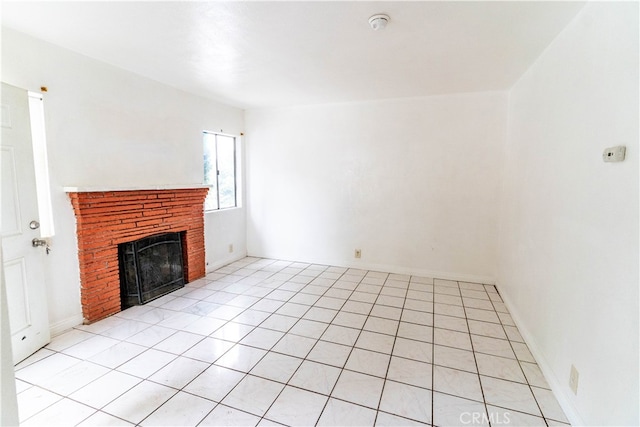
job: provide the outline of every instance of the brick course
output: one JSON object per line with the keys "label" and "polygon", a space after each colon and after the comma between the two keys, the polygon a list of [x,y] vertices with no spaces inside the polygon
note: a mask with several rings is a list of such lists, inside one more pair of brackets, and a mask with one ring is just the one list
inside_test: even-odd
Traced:
{"label": "brick course", "polygon": [[205,276],[204,220],[204,200],[209,188],[158,190],[137,190],[98,192],[68,192],[76,217],[76,226],[78,242],[78,254],[80,266],[81,300],[85,323],[90,324],[120,311],[120,286],[118,256],[118,244],[132,241],[149,236],[169,232],[180,232],[182,237],[185,281],[189,282]]}

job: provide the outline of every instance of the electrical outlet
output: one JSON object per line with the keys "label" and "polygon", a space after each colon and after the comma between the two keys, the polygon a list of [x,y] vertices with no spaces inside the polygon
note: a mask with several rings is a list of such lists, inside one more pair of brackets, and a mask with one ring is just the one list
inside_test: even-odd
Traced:
{"label": "electrical outlet", "polygon": [[575,367],[574,365],[571,365],[570,375],[569,379],[569,383],[570,387],[573,392],[573,393],[577,395],[578,384],[579,380],[579,373]]}
{"label": "electrical outlet", "polygon": [[624,146],[617,146],[615,147],[610,147],[605,149],[602,156],[604,162],[620,162],[625,159],[626,147]]}
{"label": "electrical outlet", "polygon": [[229,244],[228,248],[228,252],[231,253],[233,253],[234,249],[233,244]]}
{"label": "electrical outlet", "polygon": [[355,258],[361,258],[361,250],[359,249],[355,249],[355,253],[354,254]]}

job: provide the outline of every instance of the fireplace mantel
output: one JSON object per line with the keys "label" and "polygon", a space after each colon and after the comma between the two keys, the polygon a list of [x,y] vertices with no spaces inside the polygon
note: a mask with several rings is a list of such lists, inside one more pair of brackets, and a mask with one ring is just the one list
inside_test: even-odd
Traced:
{"label": "fireplace mantel", "polygon": [[81,300],[85,323],[91,323],[121,311],[118,245],[152,235],[169,232],[178,232],[182,234],[185,281],[189,282],[205,276],[204,220],[204,200],[208,191],[208,186],[189,185],[185,186],[167,186],[151,188],[108,188],[66,187],[76,218],[81,289]]}
{"label": "fireplace mantel", "polygon": [[176,185],[149,185],[125,187],[101,186],[67,186],[63,188],[66,193],[84,193],[89,192],[132,191],[161,190],[172,190],[193,189],[210,188],[210,185],[192,184],[185,184],[183,185],[180,184]]}

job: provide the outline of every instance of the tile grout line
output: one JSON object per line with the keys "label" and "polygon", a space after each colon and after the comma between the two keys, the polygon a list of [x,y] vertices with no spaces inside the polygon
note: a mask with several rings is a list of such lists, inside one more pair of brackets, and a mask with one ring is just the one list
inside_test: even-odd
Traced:
{"label": "tile grout line", "polygon": [[[360,334],[359,333],[355,340],[351,350],[344,363],[343,367],[341,368],[337,378],[327,396],[327,400],[323,406],[322,410],[321,410],[317,420],[316,421],[315,425],[317,425],[322,417],[323,414],[332,398],[332,394],[335,389],[344,369],[344,367],[346,364],[351,354],[351,353],[355,347],[355,345]],[[365,276],[366,278],[366,272],[361,279],[357,282],[356,283],[356,287],[355,285],[352,291],[351,289],[349,296],[352,296],[355,291],[355,290],[361,283]],[[332,319],[332,321],[337,317],[340,311],[338,309],[336,313]],[[349,297],[347,297],[341,308],[344,307],[344,306],[349,299]],[[349,269],[347,269],[342,275],[341,277],[344,276]],[[289,380],[290,381],[295,375],[295,373],[294,373]],[[322,340],[321,339],[322,335],[319,339],[318,337],[318,342]],[[297,372],[301,365],[303,364],[301,364],[296,371]],[[333,366],[331,365],[326,365],[329,366]],[[312,350],[310,352],[314,350],[312,348]],[[315,363],[319,363],[321,362],[317,362]],[[328,324],[331,325],[332,323]],[[316,344],[317,346],[317,341]],[[315,349],[315,344],[314,347]]]}
{"label": "tile grout line", "polygon": [[431,306],[432,312],[432,341],[431,368],[432,372],[431,379],[432,397],[431,404],[432,402],[431,413],[431,424],[435,425],[435,372],[436,361],[435,360],[435,351],[436,347],[435,338],[435,332],[436,328],[435,321],[435,281],[432,277],[432,294]]}
{"label": "tile grout line", "polygon": [[[302,361],[298,367],[290,377],[284,385],[284,386],[273,401],[266,410],[260,420],[264,420],[266,415],[285,389],[289,386],[289,383],[293,377],[298,371],[302,365],[307,359],[309,355],[313,350],[320,340],[320,338],[318,338],[314,344],[302,359]],[[314,305],[308,307],[310,308],[305,311],[305,313],[300,316],[297,321],[293,324],[289,330],[289,331],[294,328],[296,324],[298,324],[305,314],[314,306],[315,306],[315,302]],[[332,285],[328,287],[327,288],[320,296],[318,300],[328,292],[338,279],[336,279]],[[324,410],[324,408],[328,402],[330,398],[331,397],[328,397],[322,410],[316,421],[316,425],[319,420]],[[345,273],[343,273],[338,277],[342,277]],[[286,332],[281,339],[285,337],[287,332]],[[296,291],[296,296],[300,291],[301,293],[301,290],[297,292]],[[309,390],[305,390],[307,391],[314,392],[310,390]],[[314,281],[311,281],[307,286],[311,283]],[[273,346],[277,345],[277,343]],[[315,276],[318,277],[320,276]],[[346,304],[346,299],[345,302]],[[301,389],[304,390],[306,389]]]}
{"label": "tile grout line", "polygon": [[[298,272],[287,271],[286,273],[282,271],[291,268],[293,269],[292,265],[297,264],[292,262],[275,260],[257,269],[249,268],[248,267],[255,263],[267,259],[262,258],[258,259],[254,259],[253,261],[242,266],[231,267],[233,263],[223,267],[228,273],[215,273],[220,270],[220,269],[206,275],[212,277],[214,273],[220,276],[213,280],[207,279],[203,279],[208,281],[207,284],[193,288],[192,292],[198,289],[201,289],[213,283],[223,284],[224,286],[220,287],[211,294],[200,299],[191,298],[180,295],[166,302],[166,305],[177,298],[190,299],[195,301],[194,303],[180,310],[173,308],[161,308],[163,304],[159,306],[151,306],[152,308],[148,311],[158,309],[179,314],[181,313],[188,314],[192,314],[195,316],[200,316],[201,319],[196,319],[189,323],[189,325],[202,319],[209,318],[218,320],[224,322],[210,333],[206,335],[196,332],[192,332],[188,331],[183,328],[170,327],[169,329],[172,331],[171,335],[163,338],[152,346],[142,345],[145,349],[141,352],[112,368],[110,365],[103,365],[99,363],[93,362],[88,359],[79,359],[73,356],[64,353],[64,350],[80,344],[84,341],[98,336],[113,339],[113,336],[103,335],[103,333],[113,329],[117,329],[118,324],[99,332],[86,331],[81,328],[74,328],[72,329],[85,332],[92,335],[92,337],[88,337],[84,340],[76,342],[69,346],[62,348],[58,351],[49,349],[52,353],[41,359],[35,361],[21,368],[25,369],[32,365],[45,360],[54,355],[58,354],[77,359],[79,362],[86,362],[109,369],[106,373],[84,385],[79,388],[79,390],[98,380],[109,373],[114,371],[119,372],[123,372],[116,369],[125,364],[152,349],[174,356],[172,360],[163,365],[145,378],[134,376],[139,382],[131,388],[136,386],[145,381],[171,388],[171,389],[176,390],[174,394],[166,400],[168,401],[181,392],[206,399],[217,404],[205,415],[203,419],[207,417],[211,411],[215,410],[228,395],[236,388],[238,384],[246,379],[250,374],[252,377],[263,378],[259,376],[251,374],[251,370],[261,362],[266,356],[272,352],[276,354],[285,354],[287,353],[279,353],[272,350],[281,340],[285,336],[289,334],[316,340],[311,348],[301,360],[301,362],[296,369],[293,374],[290,375],[288,380],[284,384],[284,386],[276,398],[262,416],[261,419],[268,420],[264,416],[272,406],[286,387],[292,387],[327,397],[327,399],[321,411],[317,421],[321,418],[323,413],[326,409],[329,402],[332,398],[365,408],[369,408],[369,407],[345,400],[333,397],[331,395],[335,389],[340,378],[346,369],[351,372],[356,372],[364,375],[371,376],[375,378],[380,378],[376,375],[371,375],[364,372],[356,371],[352,371],[346,368],[346,365],[348,361],[355,349],[361,347],[356,347],[356,344],[365,330],[365,326],[369,319],[376,318],[387,320],[394,320],[394,318],[382,317],[372,314],[374,309],[376,306],[380,307],[399,308],[400,312],[400,317],[397,321],[397,324],[395,330],[395,334],[390,335],[385,332],[374,331],[370,331],[371,333],[382,334],[386,336],[393,336],[393,343],[390,350],[390,354],[384,351],[373,349],[364,349],[366,350],[389,356],[389,360],[387,364],[385,374],[383,378],[383,386],[378,402],[375,418],[377,420],[380,411],[380,407],[384,393],[384,389],[387,381],[390,369],[391,361],[396,357],[406,360],[415,360],[408,357],[401,356],[394,356],[393,352],[397,344],[398,332],[404,317],[405,311],[413,309],[407,308],[407,302],[410,300],[409,293],[411,287],[411,283],[412,276],[409,276],[409,281],[406,282],[406,287],[402,287],[402,288],[390,285],[386,288],[388,281],[392,279],[391,273],[381,272],[375,272],[363,269],[364,275],[360,277],[358,282],[347,281],[354,284],[353,286],[349,285],[350,289],[349,290],[348,296],[339,296],[327,295],[331,290],[336,289],[346,290],[343,288],[335,288],[336,284],[351,270],[357,270],[359,269],[339,268],[343,270],[341,273],[330,272],[331,266],[318,266],[323,268],[318,270],[310,269],[310,267],[317,265],[313,264],[308,264]],[[328,395],[300,387],[295,386],[290,384],[291,379],[300,368],[305,361],[313,361],[307,357],[321,341],[330,343],[339,344],[333,341],[323,340],[322,337],[327,330],[332,325],[339,326],[357,330],[358,332],[343,365],[340,369],[340,373]],[[224,368],[233,370],[237,372],[241,372],[243,376],[225,395],[219,402],[198,395],[184,390],[191,383],[210,367],[214,366],[222,366],[220,365],[214,365],[218,360],[226,355],[230,350],[232,348],[239,345],[251,348],[258,349],[265,352],[256,363],[253,363],[246,373],[232,368]],[[462,307],[462,311],[465,313],[464,317],[468,335],[471,342],[471,346],[478,377],[480,381],[480,376],[476,354],[475,347],[471,338],[470,317],[469,319],[467,309],[472,308],[475,310],[484,310],[498,314],[497,310],[495,306],[496,301],[491,298],[489,300],[493,306],[493,310],[490,310],[483,307],[477,307],[473,305],[483,305],[479,303],[474,303],[468,307],[464,298],[470,298],[476,300],[484,300],[484,298],[474,298],[474,296],[466,296],[462,294],[459,282],[455,282],[457,287],[457,291],[460,296],[461,302],[461,306],[458,305],[449,301],[441,303],[436,303],[435,299],[436,291],[435,281],[432,279],[431,306],[432,312],[430,313],[432,318],[431,333],[431,370],[432,368],[431,377],[431,401],[432,405],[431,412],[431,422],[434,423],[435,403],[434,397],[435,395],[434,387],[435,371],[435,366],[441,366],[436,364],[435,357],[435,327],[436,305],[441,304],[451,307],[456,306]],[[212,337],[214,333],[230,323],[235,323],[246,326],[248,330],[244,335],[238,337],[237,339],[233,340],[223,338],[221,340],[232,344],[226,351],[222,353],[214,360],[210,362],[199,359],[195,357],[187,356],[183,355],[208,338],[221,339]],[[159,383],[154,380],[148,379],[164,368],[179,358],[186,358],[209,364],[209,367],[205,369],[180,388],[178,388],[171,386],[167,386],[163,383]],[[238,305],[229,305],[229,307],[234,307],[242,310],[230,318],[227,317],[220,319],[207,315],[212,312],[202,314],[187,310],[187,308],[204,301],[208,298],[216,294],[223,292],[234,297],[227,301],[230,301],[237,298],[258,298],[247,306],[245,302],[238,301]],[[335,311],[335,313],[330,321],[311,319],[304,319],[310,322],[317,322],[326,325],[319,337],[315,337],[316,334],[310,335],[302,335],[306,332],[303,331],[296,333],[291,332],[304,318],[310,311],[314,307]],[[297,304],[306,306],[306,310],[303,313],[292,316],[284,315],[280,314],[280,316],[290,317],[297,320],[285,331],[260,326],[274,315],[278,309],[288,303]],[[357,309],[357,306],[350,311],[343,310],[349,301],[356,303],[369,304],[368,312],[365,316],[364,322],[360,328],[352,328],[349,326],[339,325],[332,322],[340,312],[349,313],[356,315],[365,315]],[[156,349],[155,346],[167,340],[178,332],[182,332],[199,336],[200,340],[185,348],[182,352],[178,354],[171,352],[167,352],[163,350]],[[258,328],[275,331],[283,333],[282,337],[272,345],[267,348],[263,346],[258,347],[257,345],[247,344],[242,344],[241,341],[245,339],[250,334],[256,331]],[[163,327],[167,327],[158,325],[169,318],[161,319],[154,323],[149,322],[132,317],[117,316],[117,318],[125,322],[135,322],[144,323],[148,325],[147,327],[130,335],[121,338],[119,337],[114,339],[119,342],[115,345],[126,343],[134,345],[141,345],[127,340],[133,336],[143,332],[142,331],[154,326]],[[330,277],[329,279],[333,282],[328,286],[322,286],[324,290],[322,294],[308,293],[302,291],[308,286],[317,286],[312,284],[313,281],[322,277],[320,276],[325,273],[340,274],[337,278]],[[388,305],[381,301],[382,297],[387,297],[397,298],[397,292],[383,293],[385,289],[403,289],[404,296],[402,302],[402,307],[398,307],[392,304],[393,300],[389,300]],[[340,307],[328,307],[316,306],[316,304],[322,297],[335,298],[342,300]],[[385,279],[381,285],[375,284],[364,283],[368,274],[373,272],[374,273],[385,273]],[[515,358],[523,375],[531,393],[533,394],[532,386],[529,382],[529,380],[524,373],[522,362],[515,353],[514,347],[514,343],[511,339],[510,335],[506,334],[511,349],[516,357]],[[281,304],[279,307],[273,310],[267,310],[253,309],[254,306],[259,303],[267,300],[270,301],[276,301]],[[255,321],[250,318],[236,321],[237,318],[247,313],[250,309],[256,312],[265,313],[266,317],[262,318],[259,322],[255,323]],[[290,300],[301,294],[317,296],[318,298],[313,304],[293,302]],[[287,300],[273,299],[267,297],[277,291],[280,290],[292,293]],[[375,299],[370,302],[368,300],[359,300],[351,299],[356,292],[362,292],[369,295],[375,295]],[[371,293],[370,289],[362,291],[357,291],[357,288],[363,284],[379,287],[377,293]],[[277,286],[259,286],[264,282],[282,273],[283,280],[277,279],[269,284],[272,284],[278,282]],[[298,276],[303,277],[309,277],[312,279],[306,283],[302,283],[292,282],[292,279]],[[56,404],[59,401],[57,401],[33,414],[29,418],[35,416],[45,410]],[[277,269],[271,270],[264,270],[269,267],[274,268],[277,263],[288,263],[288,264]],[[504,321],[505,321],[502,317],[498,316],[499,323],[501,326],[503,332],[506,332]],[[481,389],[485,408],[488,413],[488,404],[484,395],[484,391],[481,385]],[[148,418],[167,402],[165,402],[149,413],[143,420]],[[71,401],[77,402],[76,400],[64,395],[61,395],[53,391],[52,393],[62,397],[62,399],[68,399]],[[536,402],[545,422],[547,422],[536,397],[533,395]],[[223,279],[230,276],[235,276],[232,280],[227,282],[223,281],[217,281],[217,279]],[[450,312],[438,315],[441,316],[456,318],[460,317],[453,315],[452,317]],[[103,406],[103,408],[119,398],[122,394],[115,397]],[[495,338],[488,333],[486,334],[480,334],[480,336],[484,336],[490,338],[504,340],[501,338]],[[300,274],[306,270],[310,273],[314,273],[314,276],[308,276]],[[295,283],[297,286],[289,286],[286,290],[281,288],[289,283]],[[407,321],[406,323],[414,325],[429,326],[424,324]],[[40,387],[37,383],[31,383],[21,380],[26,384],[32,384],[27,389],[33,386]],[[410,338],[406,338],[407,340],[419,342],[425,342],[420,339]],[[212,304],[216,304],[220,308],[228,305],[226,302],[221,304],[212,302]],[[103,410],[97,408],[88,418]],[[249,292],[256,288],[261,288],[265,290],[257,292]],[[447,295],[451,296],[451,294],[446,292],[438,292],[437,295]],[[478,320],[476,321],[494,324],[494,322],[482,320]],[[466,351],[452,345],[447,346],[459,350]],[[332,366],[334,365],[329,365],[322,362],[313,362],[328,366]],[[413,385],[402,381],[397,381],[402,384]],[[448,368],[464,372],[464,370],[455,368]],[[108,350],[107,348],[104,351],[96,353],[96,356]],[[515,383],[520,384],[520,382],[516,381],[504,380]],[[423,300],[410,298],[413,301],[421,301]],[[486,353],[499,358],[500,356],[493,355],[490,353]],[[291,289],[294,288],[299,288],[293,292]],[[248,413],[248,412],[235,408],[240,411]],[[252,273],[248,273],[247,269],[252,271]],[[213,288],[205,288],[208,290],[213,290]],[[274,382],[282,384],[279,380]],[[486,294],[487,290],[485,286],[484,291]],[[488,376],[490,377],[502,379],[498,377]],[[425,387],[418,387],[424,389],[429,389]],[[243,285],[242,281],[248,282]],[[81,401],[77,403],[84,405]],[[417,312],[424,312],[418,309]],[[449,330],[447,327],[442,330]],[[270,274],[264,276],[262,275],[268,273]],[[178,303],[173,305],[176,306],[180,304]],[[95,407],[87,406],[92,409]],[[262,317],[262,315],[257,315],[258,317]],[[294,356],[293,357],[300,359],[299,357]],[[76,390],[68,394],[74,393]],[[274,381],[274,380],[267,379],[270,381]],[[128,390],[122,393],[125,394]],[[301,287],[298,285],[305,285]],[[460,397],[462,396],[452,395],[455,396]],[[286,354],[290,357],[293,356]],[[253,280],[249,280],[252,278],[253,276]],[[526,343],[523,343],[526,347]],[[518,410],[513,412],[519,412]],[[481,354],[486,354],[484,353],[478,353]],[[65,370],[64,368],[61,372]],[[108,348],[114,347],[112,346]],[[531,363],[535,363],[535,361]]]}
{"label": "tile grout line", "polygon": [[[197,423],[199,424],[213,412],[219,405],[226,406],[222,402],[243,380],[249,376],[249,373],[236,370],[233,371],[240,372],[243,374],[243,377],[238,381],[234,387],[233,387],[217,402],[213,400],[209,399],[207,399],[216,403],[216,405]],[[215,366],[219,366],[222,367],[219,365],[215,365],[215,362],[226,355],[231,349],[237,345],[241,345],[240,342],[245,337],[251,332],[249,332],[237,340],[236,340],[232,346],[231,346],[224,352],[214,361],[209,364],[209,367]],[[185,386],[186,387],[194,381],[208,369],[208,368],[204,370],[199,374],[192,379],[179,390],[178,392],[182,391],[193,395],[194,394],[184,391]],[[227,324],[250,308],[253,304],[252,305],[246,308],[236,316],[231,319],[225,321],[226,323],[215,330],[213,333]],[[153,413],[159,409],[163,405],[160,405],[160,406],[150,413],[145,419],[152,415]],[[233,408],[236,410],[247,413],[251,415],[255,415],[237,408]],[[274,273],[267,277],[267,278],[271,277],[277,273],[278,272],[272,272]],[[267,351],[260,360],[265,357],[267,353],[268,355],[268,351]],[[254,325],[252,331],[256,329],[258,327]],[[202,339],[204,339],[211,336],[211,334],[210,334],[204,338]],[[193,348],[193,346],[189,348],[189,349]],[[201,398],[203,397],[201,396],[197,396]],[[258,302],[257,300],[254,304]],[[260,271],[264,271],[262,270],[257,270]],[[244,294],[240,294],[238,295],[242,295]],[[260,362],[258,360],[258,362],[256,364]],[[199,341],[200,342],[203,340]],[[196,345],[195,343],[194,346]],[[189,350],[184,350],[187,351]]]}
{"label": "tile grout line", "polygon": [[[340,372],[328,396],[327,402],[326,402],[316,423],[316,425],[319,421],[330,400],[330,399],[334,398],[343,401],[345,400],[333,397],[333,393],[335,390],[346,368],[345,368],[351,355],[356,347],[357,342],[363,331],[369,317],[368,313],[367,317],[359,330],[358,334],[355,338],[348,355],[347,356],[344,363],[340,369]],[[350,295],[351,296],[355,293],[357,288],[362,284],[364,279],[371,270],[364,270],[366,272],[351,292]],[[352,402],[346,401],[349,403],[364,407],[370,409],[369,407]],[[375,304],[372,304],[370,310],[369,308],[369,313],[372,311]],[[377,411],[376,413],[376,417],[374,420],[374,425],[377,418]],[[348,300],[347,298],[343,306]],[[336,316],[339,314],[339,310]],[[355,327],[350,329],[356,329]]]}
{"label": "tile grout line", "polygon": [[[465,314],[465,320],[467,327],[467,331],[469,339],[476,368],[478,382],[482,396],[484,409],[488,419],[489,426],[491,426],[492,422],[489,416],[490,412],[489,411],[487,402],[478,364],[475,348],[472,337],[471,330],[469,324],[469,320],[467,312],[467,308],[464,304],[464,299],[462,307]],[[459,282],[458,285],[459,288]]]}
{"label": "tile grout line", "polygon": [[[529,379],[526,375],[522,366],[521,362],[518,358],[518,356],[513,346],[512,341],[509,337],[502,319],[498,316],[502,328],[506,335],[509,346],[516,357],[516,361],[520,370],[524,377],[528,388],[535,401],[542,418],[547,426],[549,425],[547,418],[544,413],[533,390]],[[492,305],[495,311],[495,305],[493,300],[491,300]],[[502,302],[502,298],[494,285],[498,294]]]}
{"label": "tile grout line", "polygon": [[[400,317],[396,329],[393,340],[393,344],[389,356],[389,361],[387,364],[387,368],[383,380],[383,384],[377,406],[375,419],[374,420],[374,424],[376,424],[381,407],[382,400],[384,395],[385,387],[387,383],[389,371],[391,363],[393,356],[393,351],[395,347],[398,333],[402,319],[403,310],[406,303],[406,295],[408,291],[409,281],[407,284],[407,289],[405,295],[400,313]],[[375,305],[375,301],[371,309],[372,310]],[[386,280],[385,278],[385,284],[388,279],[388,275]],[[378,300],[379,294],[376,300]]]}

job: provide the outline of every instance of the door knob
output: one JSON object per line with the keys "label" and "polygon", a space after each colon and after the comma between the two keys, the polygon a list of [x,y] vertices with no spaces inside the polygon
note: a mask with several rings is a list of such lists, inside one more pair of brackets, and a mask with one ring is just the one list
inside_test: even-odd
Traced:
{"label": "door knob", "polygon": [[46,240],[45,239],[41,239],[35,238],[33,239],[32,240],[32,246],[35,247],[47,246],[48,244]]}
{"label": "door knob", "polygon": [[49,245],[49,240],[47,239],[41,239],[36,238],[32,239],[32,246],[35,247],[45,247],[46,249],[46,254],[48,255],[51,251],[51,249]]}
{"label": "door knob", "polygon": [[38,221],[34,220],[29,223],[29,225],[30,229],[35,230],[39,228],[40,227],[40,223]]}

